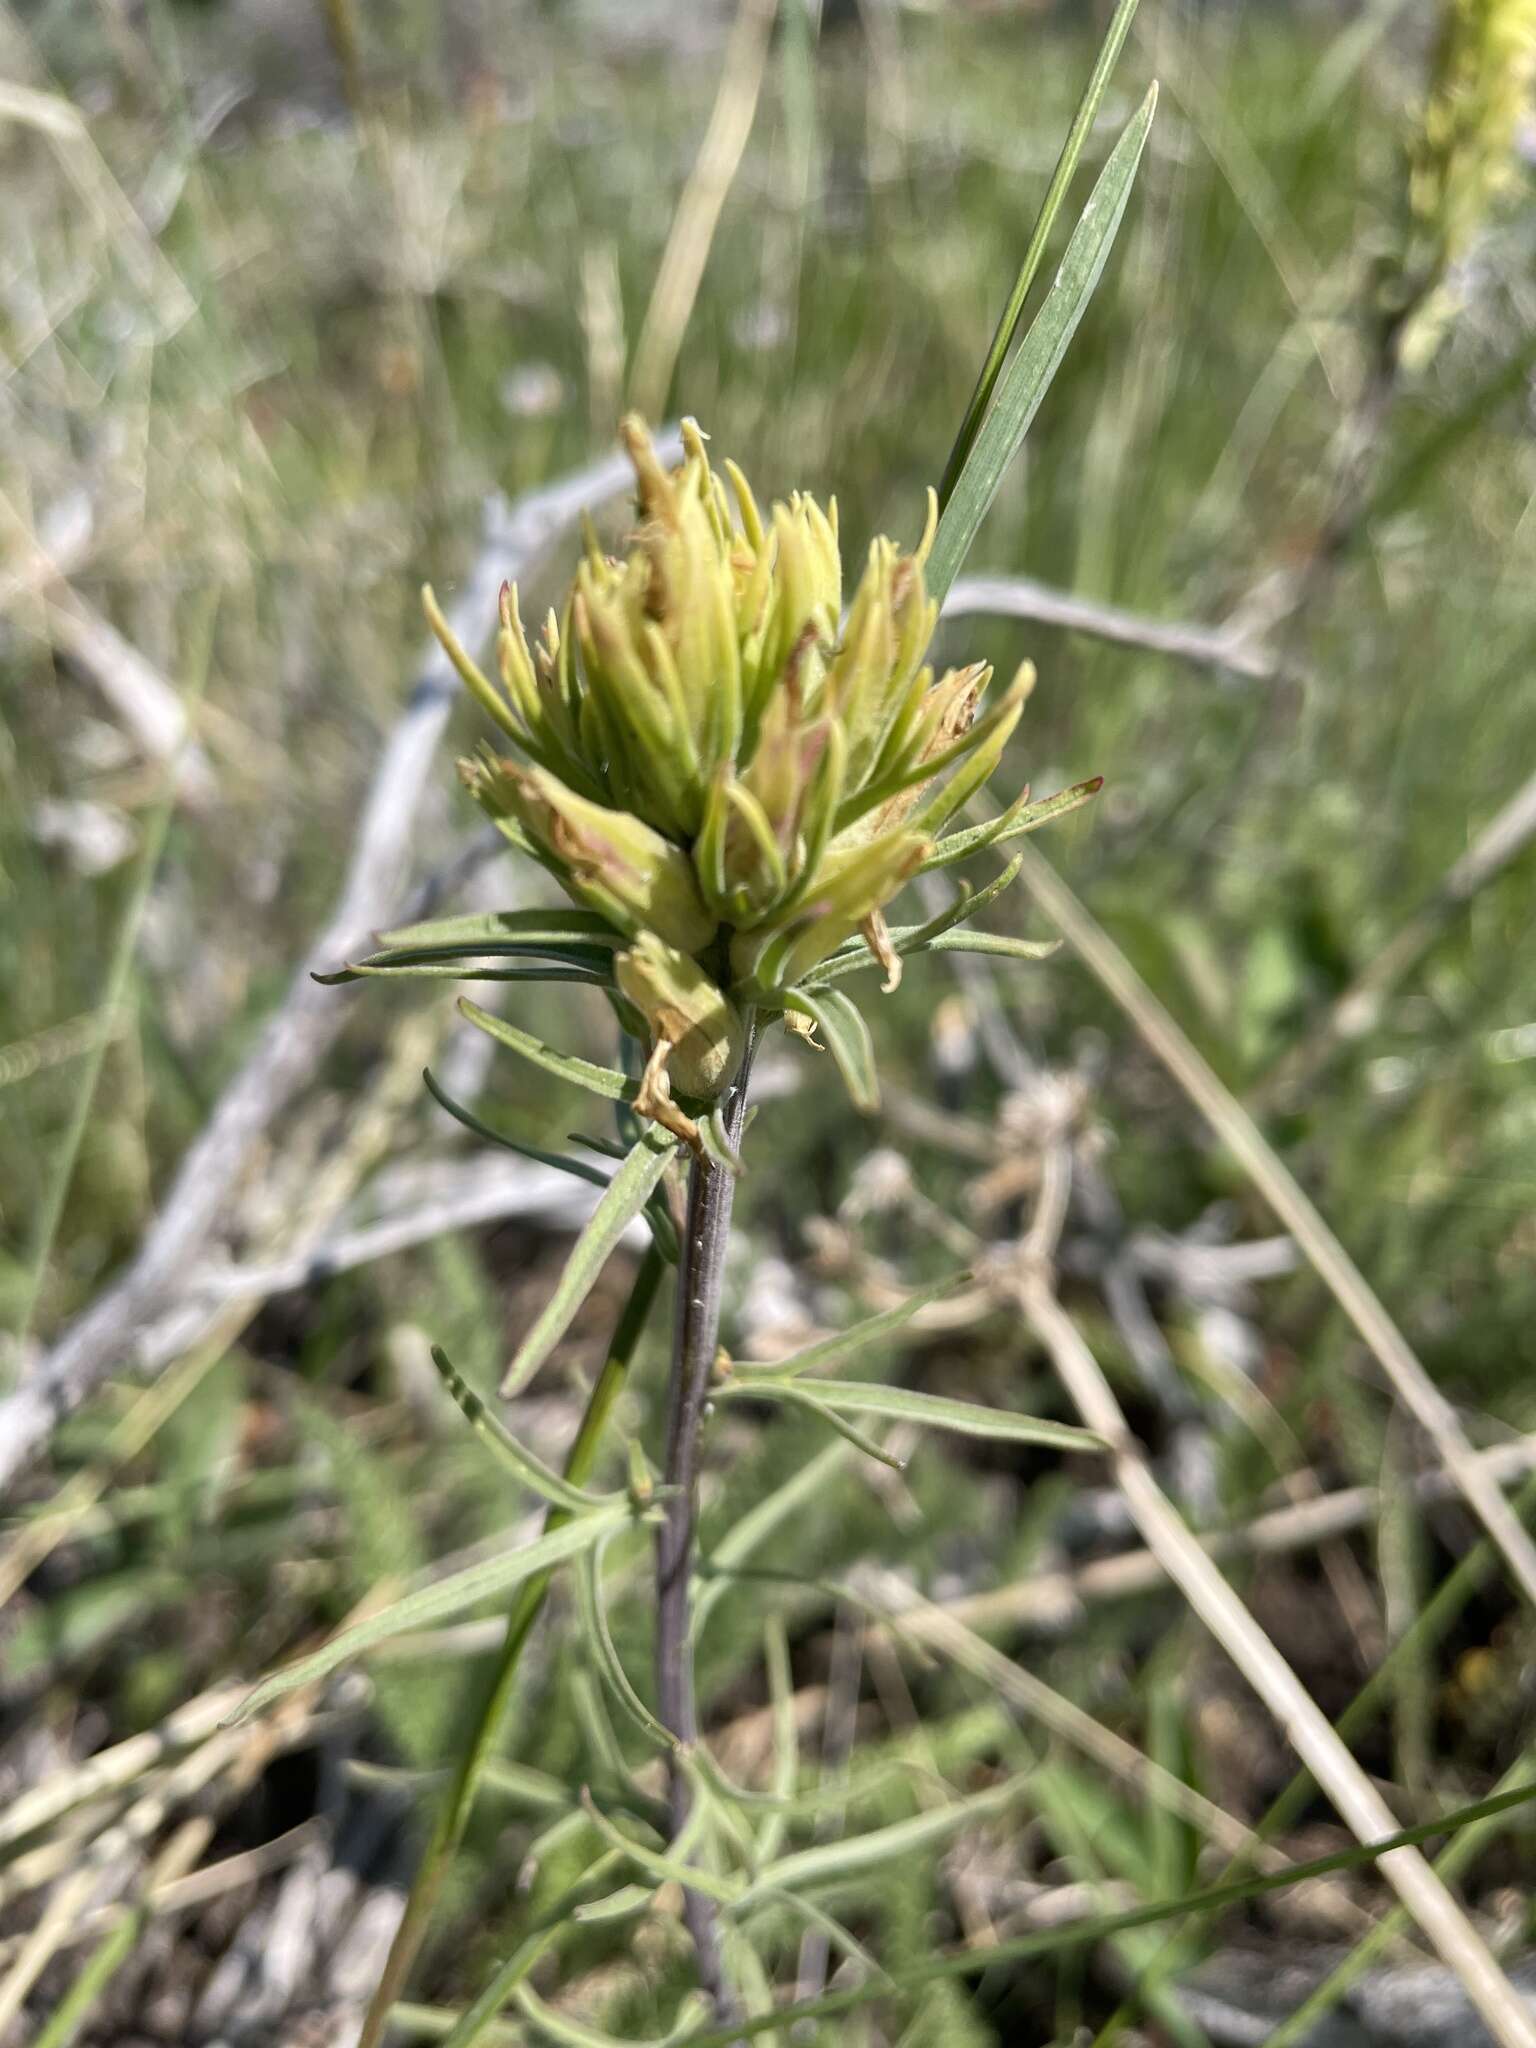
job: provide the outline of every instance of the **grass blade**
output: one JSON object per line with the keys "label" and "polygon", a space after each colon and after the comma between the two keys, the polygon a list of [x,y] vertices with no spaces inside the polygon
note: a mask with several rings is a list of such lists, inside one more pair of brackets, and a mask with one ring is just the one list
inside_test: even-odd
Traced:
{"label": "grass blade", "polygon": [[1073,234],[1053,284],[1018,351],[1000,379],[993,408],[973,439],[942,516],[925,573],[930,595],[942,603],[992,501],[1002,477],[1029,428],[1098,283],[1125,211],[1156,106],[1157,88],[1154,84],[1112,151]]}
{"label": "grass blade", "polygon": [[260,1681],[231,1717],[232,1723],[247,1720],[295,1688],[324,1677],[341,1664],[394,1635],[436,1624],[574,1557],[629,1518],[628,1503],[584,1513],[513,1552],[479,1562],[385,1606],[335,1636],[317,1650]]}
{"label": "grass blade", "polygon": [[617,1504],[619,1496],[602,1497],[573,1485],[523,1446],[458,1372],[440,1346],[432,1346],[431,1358],[446,1388],[475,1433],[518,1478],[521,1483],[552,1504],[576,1514]]}
{"label": "grass blade", "polygon": [[1019,271],[946,464],[938,495],[942,512],[947,505],[977,437],[1063,201],[1078,164],[1136,11],[1138,0],[1119,0],[1035,221]]}
{"label": "grass blade", "polygon": [[542,1069],[608,1100],[634,1101],[639,1085],[616,1070],[599,1066],[574,1055],[566,1054],[478,1006],[467,998],[461,998],[458,1007],[464,1016],[493,1039]]}
{"label": "grass blade", "polygon": [[525,1385],[565,1333],[630,1223],[644,1211],[677,1149],[677,1141],[652,1127],[646,1130],[614,1174],[566,1260],[557,1287],[510,1362],[500,1388],[503,1397],[516,1393]]}
{"label": "grass blade", "polygon": [[796,1382],[762,1376],[747,1383],[729,1382],[719,1391],[722,1397],[779,1398],[812,1391],[816,1402],[838,1413],[859,1413],[912,1422],[978,1438],[1006,1440],[1066,1451],[1094,1451],[1104,1448],[1104,1440],[1097,1432],[1078,1426],[907,1389],[848,1381],[815,1381],[811,1389],[801,1389]]}
{"label": "grass blade", "polygon": [[973,1278],[968,1268],[960,1270],[909,1294],[902,1302],[839,1333],[815,1343],[777,1362],[732,1361],[732,1373],[787,1379],[849,1357],[906,1327],[924,1308],[950,1294]]}

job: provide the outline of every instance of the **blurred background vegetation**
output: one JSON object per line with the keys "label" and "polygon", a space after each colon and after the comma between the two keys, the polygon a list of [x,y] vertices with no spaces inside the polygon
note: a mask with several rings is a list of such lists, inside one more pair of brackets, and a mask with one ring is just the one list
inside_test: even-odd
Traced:
{"label": "blurred background vegetation", "polygon": [[[625,400],[695,414],[763,490],[836,493],[845,536],[916,535],[1103,26],[1093,6],[784,5],[760,49],[719,10],[630,5],[38,4],[0,17],[0,526],[0,1291],[14,1384],[122,1265],[330,910],[374,765],[422,663],[418,585],[466,582],[491,493],[514,498],[605,451]],[[1520,127],[1491,203],[1459,246],[1431,350],[1382,347],[1438,8],[1144,3],[1089,157],[1096,164],[1153,75],[1164,95],[1124,237],[966,571],[1027,575],[1096,606],[1190,629],[1200,658],[990,614],[946,623],[943,649],[1041,672],[999,790],[1106,777],[1104,796],[1038,843],[1312,1193],[1481,1446],[1536,1432],[1536,918],[1533,913],[1536,231]],[[281,1662],[387,1580],[507,1539],[528,1513],[431,1382],[429,1341],[488,1387],[569,1244],[569,1212],[524,1211],[265,1296],[176,1360],[152,1415],[126,1372],[79,1409],[12,1488],[0,1544],[0,1778],[9,1796],[74,1782],[63,1809],[0,1846],[0,2041],[348,2040],[413,1854],[412,1791],[450,1752],[496,1634],[494,1612],[377,1662],[182,1786],[163,1747],[94,1792],[69,1773],[194,1700]],[[1121,1007],[1071,954],[960,978],[931,960],[874,1020],[888,1103],[871,1123],[808,1054],[774,1050],[730,1313],[733,1350],[765,1357],[954,1265],[956,1230],[1006,1237],[1031,1195],[1039,1121],[1065,1090],[1091,1176],[1063,1245],[1063,1294],[1192,1520],[1236,1526],[1306,1490],[1381,1489],[1347,1538],[1233,1568],[1266,1628],[1336,1718],[1394,1643],[1408,1643],[1351,1738],[1405,1822],[1479,1796],[1522,1758],[1536,1687],[1532,1619],[1498,1573],[1465,1567],[1479,1531],[1454,1500],[1410,1490],[1430,1458],[1357,1336]],[[761,1615],[787,1617],[806,1781],[852,1773],[862,1826],[919,1812],[1034,1759],[1023,1806],[842,1887],[837,1910],[887,1960],[1020,1931],[1214,1875],[1194,1821],[1162,1810],[964,1668],[897,1656],[845,1600],[745,1583],[716,1607],[700,1673],[708,1722],[739,1779],[768,1770]],[[1256,1823],[1293,1768],[1271,1723],[1175,1596],[1154,1586],[1051,1614],[1029,1591],[1135,1542],[1091,1463],[931,1441],[899,1480],[849,1461],[777,1527],[764,1564],[814,1580],[860,1561],[959,1609],[1001,1650],[1240,1823]],[[336,991],[346,1029],[245,1168],[214,1245],[247,1266],[415,1202],[474,1163],[415,1082],[427,1056],[527,1142],[556,1142],[587,1110],[479,1057],[432,988]],[[1162,1932],[885,2001],[825,2031],[828,2042],[1258,2041],[1388,1903],[1370,1876],[1179,1932],[1174,1980],[1133,1988]],[[424,2039],[473,1996],[527,1904],[512,1881],[564,1784],[599,1772],[604,1735],[557,1611],[507,1750],[533,1777],[491,1788],[404,2022]],[[688,1961],[666,1917],[580,1930],[541,1984],[570,2020],[631,2035],[665,2027]],[[880,1364],[915,1386],[1065,1414],[1029,1334],[984,1305]],[[653,287],[722,84],[747,137],[681,319],[653,309]],[[815,1424],[732,1411],[713,1439],[707,1512],[722,1529],[823,1450]],[[624,1289],[623,1258],[519,1421],[557,1457]],[[1516,1953],[1529,1933],[1531,1825],[1516,1816],[1464,1874],[1466,1900]],[[415,829],[413,873],[441,870],[472,825],[443,746]],[[613,1057],[601,1005],[515,991],[517,1016],[547,1038]],[[1363,1992],[1331,2041],[1448,2038],[1455,2004],[1380,2022]],[[763,1937],[773,1981],[813,1989],[827,1974],[790,1919]],[[1300,1857],[1346,1839],[1325,1802],[1297,1803],[1280,1840]],[[635,1428],[654,1433],[661,1349],[653,1337],[631,1393]],[[647,1667],[641,1579],[617,1610],[627,1662]],[[457,900],[492,906],[528,884],[482,863]],[[1051,922],[1016,891],[993,921],[1036,938]],[[562,584],[570,537],[547,550],[533,614]],[[1374,1967],[1385,1984],[1416,1964],[1403,1938]],[[1456,868],[1512,803],[1507,842]],[[47,1933],[67,1873],[96,1873]]]}

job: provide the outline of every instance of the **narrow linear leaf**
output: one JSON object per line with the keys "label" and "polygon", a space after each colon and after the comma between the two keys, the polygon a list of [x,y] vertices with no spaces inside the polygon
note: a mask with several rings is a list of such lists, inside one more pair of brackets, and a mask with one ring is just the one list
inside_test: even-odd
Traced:
{"label": "narrow linear leaf", "polygon": [[[776,1362],[732,1361],[731,1374],[770,1375],[776,1379],[787,1379],[843,1360],[904,1329],[925,1308],[969,1283],[973,1277],[970,1269],[962,1269],[914,1291],[898,1304]],[[914,1341],[922,1333],[912,1332]]]}
{"label": "narrow linear leaf", "polygon": [[677,1140],[651,1126],[646,1130],[613,1176],[571,1250],[554,1291],[509,1364],[500,1388],[504,1397],[520,1391],[563,1336],[630,1223],[644,1211],[677,1150]]}
{"label": "narrow linear leaf", "polygon": [[480,1440],[530,1488],[552,1504],[574,1512],[620,1504],[621,1496],[599,1496],[570,1483],[524,1446],[490,1410],[479,1394],[464,1380],[440,1346],[431,1347],[431,1358],[446,1388]]}
{"label": "narrow linear leaf", "polygon": [[1090,802],[1102,790],[1104,778],[1099,776],[1063,790],[1050,797],[1013,806],[997,818],[981,825],[952,833],[940,841],[934,853],[918,869],[919,875],[945,868],[988,847],[1028,834]]}
{"label": "narrow linear leaf", "polygon": [[1082,1427],[906,1389],[860,1382],[816,1380],[809,1389],[794,1380],[784,1381],[764,1377],[742,1384],[727,1383],[719,1393],[754,1398],[787,1398],[812,1393],[817,1403],[839,1414],[856,1413],[908,1421],[975,1437],[1024,1442],[1065,1451],[1100,1450],[1105,1440],[1095,1432]]}
{"label": "narrow linear leaf", "polygon": [[664,1751],[676,1748],[676,1739],[643,1702],[628,1676],[611,1633],[602,1588],[602,1567],[609,1537],[604,1537],[587,1552],[577,1568],[581,1616],[601,1673],[618,1702],[643,1734]]}
{"label": "narrow linear leaf", "polygon": [[764,1868],[736,1905],[737,1915],[756,1904],[762,1894],[772,1891],[791,1891],[815,1884],[838,1881],[905,1856],[947,1837],[970,1823],[1004,1810],[1019,1798],[1030,1773],[1025,1772],[988,1791],[955,1801],[952,1805],[855,1836],[793,1852]]}
{"label": "narrow linear leaf", "polygon": [[493,1039],[538,1067],[608,1100],[634,1101],[639,1085],[616,1070],[602,1067],[574,1055],[563,1053],[524,1030],[488,1012],[465,997],[457,1005],[464,1016]]}
{"label": "narrow linear leaf", "polygon": [[1030,941],[999,934],[961,930],[943,933],[923,947],[925,953],[960,952],[1035,961],[1051,958],[1062,948],[1062,940]]}
{"label": "narrow linear leaf", "polygon": [[656,1899],[656,1892],[651,1888],[637,1884],[628,1884],[602,1898],[576,1908],[571,1916],[574,1924],[580,1925],[608,1923],[634,1917],[650,1909]]}
{"label": "narrow linear leaf", "polygon": [[687,1829],[678,1836],[667,1853],[654,1851],[624,1835],[587,1795],[583,1803],[586,1816],[606,1841],[660,1883],[674,1882],[691,1889],[703,1892],[723,1904],[730,1904],[742,1895],[744,1887],[740,1880],[721,1877],[705,1868],[683,1860],[690,1843],[686,1838],[692,1831]]}
{"label": "narrow linear leaf", "polygon": [[785,994],[785,1007],[811,1018],[839,1069],[855,1107],[870,1114],[879,1108],[880,1093],[878,1076],[868,1024],[852,1000],[840,991],[824,989],[813,992],[798,988]]}
{"label": "narrow linear leaf", "polygon": [[377,934],[381,949],[419,951],[446,949],[480,952],[493,950],[500,943],[532,944],[573,942],[621,951],[630,942],[596,912],[573,907],[459,914],[391,929]]}
{"label": "narrow linear leaf", "polygon": [[835,1409],[818,1397],[817,1393],[797,1382],[754,1382],[737,1386],[728,1384],[718,1390],[721,1397],[776,1400],[798,1407],[810,1413],[857,1449],[894,1471],[905,1470],[904,1462],[886,1451],[878,1441],[849,1422]]}
{"label": "narrow linear leaf", "polygon": [[664,2035],[645,2042],[613,2035],[550,2007],[525,1983],[519,1983],[513,1998],[525,2018],[545,2039],[561,2044],[566,2048],[672,2048],[686,2042],[708,2014],[708,2005],[696,1994],[690,1994],[679,2011],[677,2023]]}
{"label": "narrow linear leaf", "polygon": [[1072,235],[1054,281],[1015,355],[999,378],[993,407],[975,434],[942,515],[926,570],[928,593],[942,603],[991,504],[1003,476],[1026,435],[1098,283],[1125,212],[1156,105],[1155,83],[1113,149]]}
{"label": "narrow linear leaf", "polygon": [[533,1162],[563,1171],[599,1189],[607,1189],[610,1176],[585,1161],[525,1144],[491,1126],[450,1095],[428,1068],[424,1069],[422,1078],[429,1092],[442,1108],[464,1127],[483,1140],[508,1150]]}
{"label": "narrow linear leaf", "polygon": [[948,460],[939,491],[940,509],[946,506],[980,427],[1064,198],[1072,180],[1136,10],[1138,0],[1119,0],[1070,128],[1033,227],[1018,274],[997,328]]}
{"label": "narrow linear leaf", "polygon": [[439,961],[415,963],[392,961],[382,963],[358,962],[341,971],[312,977],[323,986],[337,986],[359,979],[437,979],[492,983],[583,983],[606,987],[613,986],[611,974],[603,967],[583,961],[555,959],[546,964],[501,967],[456,965]]}
{"label": "narrow linear leaf", "polygon": [[512,1553],[479,1562],[389,1604],[337,1634],[329,1642],[260,1682],[230,1717],[232,1723],[247,1720],[296,1687],[313,1682],[378,1643],[398,1634],[434,1625],[578,1555],[630,1516],[626,1504],[587,1512]]}

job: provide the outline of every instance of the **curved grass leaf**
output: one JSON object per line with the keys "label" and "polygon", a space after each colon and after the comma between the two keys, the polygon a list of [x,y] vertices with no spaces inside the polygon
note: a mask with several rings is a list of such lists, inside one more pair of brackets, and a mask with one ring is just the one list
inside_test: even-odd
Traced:
{"label": "curved grass leaf", "polygon": [[935,852],[916,870],[920,875],[947,867],[981,850],[1040,829],[1044,825],[1085,805],[1102,790],[1104,778],[1100,775],[1035,802],[1023,801],[1015,804],[997,818],[981,825],[955,832],[940,840]]}
{"label": "curved grass leaf", "polygon": [[441,1622],[577,1555],[630,1517],[628,1503],[588,1511],[513,1552],[476,1563],[385,1606],[337,1634],[317,1650],[262,1680],[232,1714],[231,1722],[245,1721],[296,1687],[313,1682],[384,1639]]}
{"label": "curved grass leaf", "polygon": [[602,1588],[602,1567],[609,1537],[604,1537],[585,1554],[578,1568],[580,1609],[589,1642],[596,1654],[598,1668],[618,1702],[641,1732],[661,1749],[668,1751],[677,1747],[677,1738],[665,1727],[640,1698],[626,1672],[611,1633]]}
{"label": "curved grass leaf", "polygon": [[494,1040],[540,1068],[608,1100],[634,1102],[639,1085],[621,1073],[562,1052],[525,1031],[488,1012],[465,997],[457,1005],[464,1016]]}
{"label": "curved grass leaf", "polygon": [[982,1793],[958,1800],[952,1804],[869,1832],[790,1853],[764,1868],[735,1906],[738,1915],[771,1891],[790,1891],[816,1884],[835,1882],[908,1855],[950,1835],[970,1822],[989,1817],[1017,1801],[1031,1773],[1026,1772]]}
{"label": "curved grass leaf", "polygon": [[1113,149],[1072,235],[1054,281],[1016,354],[998,379],[994,404],[972,439],[943,512],[926,569],[928,593],[942,603],[991,504],[1003,475],[1028,431],[1096,287],[1125,212],[1157,102],[1155,83]]}
{"label": "curved grass leaf", "polygon": [[[962,1269],[910,1293],[903,1301],[846,1329],[775,1362],[732,1361],[731,1373],[787,1379],[844,1359],[905,1328],[922,1309],[952,1293],[973,1279],[970,1269]],[[914,1331],[914,1339],[922,1334]]]}
{"label": "curved grass leaf", "polygon": [[1095,119],[1136,10],[1138,0],[1121,0],[1105,35],[1033,227],[1012,291],[997,328],[949,457],[938,493],[941,509],[946,507],[963,466],[975,441],[1057,217]]}
{"label": "curved grass leaf", "polygon": [[708,1895],[721,1904],[730,1904],[742,1896],[746,1887],[739,1878],[725,1878],[685,1859],[708,1811],[700,1803],[666,1853],[655,1851],[623,1834],[587,1794],[583,1802],[586,1816],[608,1844],[625,1854],[637,1866],[661,1884],[673,1882]]}
{"label": "curved grass leaf", "polygon": [[880,1094],[879,1081],[868,1023],[851,999],[838,990],[820,989],[813,992],[797,989],[785,993],[784,1006],[812,1019],[840,1071],[855,1107],[870,1114],[879,1108]]}
{"label": "curved grass leaf", "polygon": [[904,1461],[887,1452],[878,1441],[847,1420],[809,1388],[792,1381],[757,1383],[735,1387],[728,1385],[719,1390],[721,1395],[782,1401],[805,1410],[866,1455],[898,1473],[905,1469]]}
{"label": "curved grass leaf", "polygon": [[1095,1451],[1105,1448],[1102,1436],[1079,1426],[916,1391],[855,1381],[816,1381],[809,1390],[793,1380],[776,1380],[765,1375],[746,1383],[728,1382],[718,1390],[722,1397],[797,1398],[811,1392],[818,1404],[838,1414],[859,1413],[912,1422],[978,1438],[1002,1439],[1066,1451]]}
{"label": "curved grass leaf", "polygon": [[1062,948],[1062,940],[1030,941],[999,934],[959,930],[946,932],[927,942],[920,951],[927,953],[959,952],[1034,961],[1051,958]]}
{"label": "curved grass leaf", "polygon": [[606,1189],[610,1176],[585,1161],[525,1144],[496,1129],[449,1095],[429,1069],[424,1069],[422,1078],[429,1092],[442,1108],[464,1127],[483,1140],[508,1150],[533,1162],[563,1171],[599,1189]]}
{"label": "curved grass leaf", "polygon": [[525,1385],[565,1333],[629,1224],[646,1209],[677,1149],[677,1140],[652,1126],[647,1129],[614,1174],[568,1256],[552,1296],[524,1338],[507,1369],[500,1390],[504,1397],[516,1393]]}
{"label": "curved grass leaf", "polygon": [[495,983],[586,983],[606,988],[613,987],[611,975],[597,964],[573,960],[550,960],[548,964],[501,967],[455,965],[442,962],[402,963],[396,960],[382,964],[354,963],[344,970],[312,978],[326,987],[340,985],[359,979],[438,979]]}
{"label": "curved grass leaf", "polygon": [[446,1388],[475,1433],[501,1461],[515,1473],[523,1484],[552,1504],[574,1513],[617,1504],[621,1496],[599,1496],[570,1483],[524,1446],[489,1409],[479,1394],[463,1379],[440,1346],[432,1346],[431,1358]]}

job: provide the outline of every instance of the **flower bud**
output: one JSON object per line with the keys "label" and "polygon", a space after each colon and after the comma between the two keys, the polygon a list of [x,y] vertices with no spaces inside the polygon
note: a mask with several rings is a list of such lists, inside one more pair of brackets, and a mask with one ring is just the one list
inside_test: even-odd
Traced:
{"label": "flower bud", "polygon": [[702,948],[714,934],[716,922],[702,902],[688,855],[639,819],[578,796],[548,771],[493,758],[462,764],[461,771],[472,794],[492,816],[513,816],[548,857],[551,868],[577,902],[597,911],[626,933],[651,932],[689,952]]}
{"label": "flower bud", "polygon": [[723,1092],[739,1066],[744,1040],[742,1021],[734,1006],[693,960],[650,933],[641,934],[630,949],[616,957],[615,974],[621,993],[643,1017],[652,1045],[667,1044],[665,1063],[668,1077],[684,1095],[711,1101]]}

